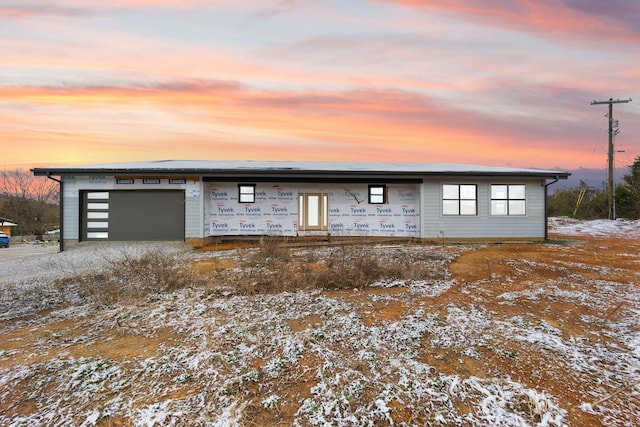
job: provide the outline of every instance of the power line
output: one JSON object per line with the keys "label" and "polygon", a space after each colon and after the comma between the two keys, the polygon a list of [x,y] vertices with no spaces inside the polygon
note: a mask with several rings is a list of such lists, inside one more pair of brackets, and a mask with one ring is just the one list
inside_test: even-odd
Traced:
{"label": "power line", "polygon": [[609,133],[608,131],[609,138],[608,153],[608,193],[609,219],[615,219],[614,176],[614,137],[618,130],[619,122],[618,120],[614,120],[613,115],[613,104],[622,103],[627,103],[633,100],[631,98],[622,100],[610,98],[608,101],[592,101],[590,105],[595,105],[608,104]]}

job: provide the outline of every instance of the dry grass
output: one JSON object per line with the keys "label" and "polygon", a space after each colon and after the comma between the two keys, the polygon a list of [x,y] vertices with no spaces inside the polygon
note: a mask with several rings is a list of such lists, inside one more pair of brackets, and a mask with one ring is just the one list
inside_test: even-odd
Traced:
{"label": "dry grass", "polygon": [[104,256],[104,267],[99,270],[81,273],[54,282],[60,298],[59,303],[67,303],[77,299],[84,300],[99,306],[111,306],[120,302],[134,302],[151,298],[157,295],[185,288],[206,287],[209,295],[223,296],[269,294],[317,289],[325,290],[362,289],[381,282],[439,280],[446,280],[449,276],[447,266],[452,257],[445,251],[415,251],[407,246],[389,247],[388,252],[381,255],[379,248],[365,245],[351,245],[292,248],[280,240],[264,238],[257,247],[238,249],[234,263],[215,258],[188,262],[175,255],[157,248],[136,252],[124,251]]}
{"label": "dry grass", "polygon": [[105,267],[99,271],[80,274],[74,277],[56,281],[56,286],[62,296],[76,295],[99,306],[109,306],[123,301],[134,302],[160,294],[203,284],[202,276],[192,269],[184,267],[180,259],[173,255],[156,249],[135,253],[123,251],[115,256],[105,257]]}
{"label": "dry grass", "polygon": [[330,247],[310,247],[302,249],[289,248],[280,241],[273,239],[264,239],[256,249],[239,253],[241,259],[236,268],[213,268],[205,279],[208,283],[212,293],[227,295],[249,295],[286,292],[314,289],[334,290],[343,289],[362,289],[381,282],[408,281],[419,281],[448,278],[447,264],[450,258],[445,251],[436,252],[412,251],[408,246],[391,247],[387,253],[382,255],[378,249],[364,245],[346,245]]}

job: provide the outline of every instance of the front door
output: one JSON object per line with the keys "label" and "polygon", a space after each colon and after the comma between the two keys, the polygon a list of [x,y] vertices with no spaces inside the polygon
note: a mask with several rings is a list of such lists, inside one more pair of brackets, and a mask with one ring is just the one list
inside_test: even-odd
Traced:
{"label": "front door", "polygon": [[299,231],[328,231],[328,193],[299,193]]}

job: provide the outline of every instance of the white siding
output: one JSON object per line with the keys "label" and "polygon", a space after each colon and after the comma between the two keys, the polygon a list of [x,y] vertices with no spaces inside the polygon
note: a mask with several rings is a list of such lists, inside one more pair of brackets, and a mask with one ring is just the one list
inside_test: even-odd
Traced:
{"label": "white siding", "polygon": [[[472,238],[545,238],[545,219],[544,180],[536,179],[496,178],[484,178],[470,179],[453,178],[449,179],[432,180],[425,179],[423,192],[422,221],[422,238],[451,238],[455,239]],[[526,214],[515,216],[491,216],[490,211],[491,196],[490,192],[491,184],[526,184]],[[478,215],[466,216],[442,215],[442,184],[477,184]]]}
{"label": "white siding", "polygon": [[190,184],[188,188],[185,192],[185,238],[204,238],[203,220],[202,216],[204,207],[203,196],[203,182],[189,182]]}
{"label": "white siding", "polygon": [[63,176],[63,195],[64,199],[63,214],[63,238],[66,240],[80,240],[80,227],[79,223],[80,217],[80,190],[107,190],[113,187],[113,178],[104,176]]}
{"label": "white siding", "polygon": [[79,240],[79,216],[80,208],[79,193],[77,187],[70,183],[64,181],[63,188],[63,196],[64,200],[63,205],[63,225],[62,223],[63,231],[63,238],[66,240]]}
{"label": "white siding", "polygon": [[[63,232],[64,240],[80,240],[80,227],[79,222],[81,209],[80,204],[80,191],[104,190],[105,193],[112,190],[185,190],[185,238],[200,238],[204,236],[202,216],[203,205],[202,198],[202,181],[186,180],[184,184],[171,184],[167,178],[161,178],[158,184],[144,184],[142,177],[135,179],[133,184],[117,184],[115,176],[71,176],[67,175],[62,177],[64,183]],[[91,200],[91,202],[100,202],[100,200]]]}

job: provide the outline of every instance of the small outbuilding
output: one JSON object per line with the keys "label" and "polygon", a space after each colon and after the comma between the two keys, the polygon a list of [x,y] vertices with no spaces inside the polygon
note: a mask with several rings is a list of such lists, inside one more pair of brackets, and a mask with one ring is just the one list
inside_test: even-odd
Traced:
{"label": "small outbuilding", "polygon": [[10,237],[12,228],[17,226],[17,224],[12,221],[8,218],[0,217],[0,231],[5,233],[6,235]]}
{"label": "small outbuilding", "polygon": [[333,237],[371,237],[497,241],[522,240],[544,240],[547,236],[546,200],[548,186],[569,176],[567,171],[524,169],[433,163],[270,162],[248,161],[197,161],[158,161],[31,169],[36,176],[47,176],[61,183],[61,248],[81,242],[124,241],[183,241],[191,245],[202,245],[211,240],[244,236]]}

